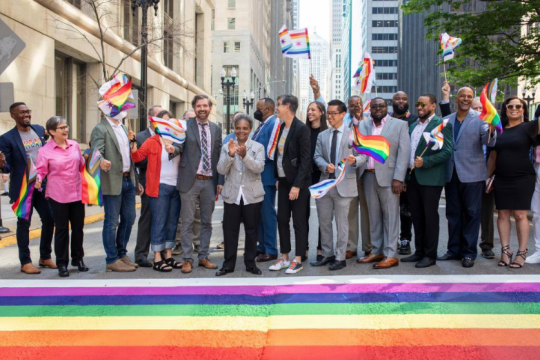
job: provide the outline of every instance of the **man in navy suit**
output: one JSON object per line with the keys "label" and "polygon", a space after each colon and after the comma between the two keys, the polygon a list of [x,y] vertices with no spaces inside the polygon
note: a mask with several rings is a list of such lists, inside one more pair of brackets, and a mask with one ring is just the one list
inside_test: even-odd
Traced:
{"label": "man in navy suit", "polygon": [[[23,178],[29,157],[36,164],[38,151],[45,143],[44,135],[45,129],[38,125],[31,125],[31,111],[26,104],[20,102],[10,105],[10,114],[16,123],[15,127],[0,137],[0,168],[4,174],[10,174],[10,187],[9,196],[12,204],[19,198]],[[22,272],[29,274],[37,274],[41,272],[32,263],[29,246],[29,232],[33,207],[38,212],[42,223],[39,266],[57,269],[56,263],[51,259],[54,222],[49,204],[45,197],[45,180],[42,185],[42,191],[35,189],[32,196],[32,207],[29,221],[18,217],[16,235]]]}

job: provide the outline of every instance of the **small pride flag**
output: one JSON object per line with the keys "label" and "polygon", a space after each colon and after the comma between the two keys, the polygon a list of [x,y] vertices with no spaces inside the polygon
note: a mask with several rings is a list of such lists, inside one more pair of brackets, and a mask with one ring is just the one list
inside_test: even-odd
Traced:
{"label": "small pride flag", "polygon": [[27,162],[27,166],[24,172],[19,196],[15,202],[12,206],[12,209],[17,217],[22,218],[28,221],[30,220],[30,215],[32,207],[32,199],[33,191],[35,187],[35,183],[37,178],[37,171],[31,158],[28,158]]}
{"label": "small pride flag", "polygon": [[96,148],[92,150],[92,151],[84,167],[81,171],[82,193],[82,203],[85,204],[102,206],[103,203],[100,176],[100,164],[102,156],[98,149]]}
{"label": "small pride flag", "polygon": [[280,45],[281,43],[282,54],[285,54],[291,49],[292,45],[292,41],[288,31],[285,24],[279,31]]}
{"label": "small pride flag", "polygon": [[356,78],[356,82],[355,89],[360,91],[362,93],[371,93],[371,88],[375,85],[376,77],[374,66],[374,61],[371,57],[366,51],[363,62],[360,66],[356,73],[354,74],[353,78]]}
{"label": "small pride flag", "polygon": [[446,33],[441,33],[440,35],[440,39],[441,47],[443,54],[443,58],[444,62],[454,58],[454,50],[462,43],[462,39],[453,37]]}
{"label": "small pride flag", "polygon": [[341,170],[339,177],[335,179],[327,179],[317,183],[309,187],[309,190],[312,198],[317,199],[321,198],[327,194],[330,190],[338,185],[342,180],[345,174],[346,168],[346,158],[341,160],[338,164],[337,169]]}
{"label": "small pride flag", "polygon": [[379,135],[362,135],[358,129],[358,127],[354,127],[350,133],[349,138],[349,145],[355,149],[358,153],[366,155],[371,157],[378,162],[384,164],[389,155],[390,145],[388,141],[383,137]]}
{"label": "small pride flag", "polygon": [[102,96],[103,100],[98,101],[98,106],[106,116],[114,119],[121,120],[127,116],[127,110],[131,108],[135,108],[135,100],[133,96],[131,88],[132,86],[132,81],[124,74],[116,76],[111,80],[102,85],[98,92]]}
{"label": "small pride flag", "polygon": [[181,144],[185,141],[186,136],[185,132],[186,126],[185,122],[183,120],[175,119],[169,119],[167,120],[155,117],[149,117],[151,124],[154,128],[156,133],[167,142]]}
{"label": "small pride flag", "polygon": [[427,144],[426,147],[433,145],[432,150],[437,150],[442,149],[442,148],[444,144],[444,136],[442,133],[443,128],[447,125],[449,119],[444,119],[443,122],[436,127],[430,132],[424,132],[423,135]]}
{"label": "small pride flag", "polygon": [[[283,56],[291,58],[302,58],[311,59],[310,46],[309,41],[308,30],[307,28],[296,30],[292,30],[288,31],[284,25],[280,31],[280,38],[282,49]],[[290,39],[290,47],[287,45]],[[283,52],[285,46],[286,50],[287,51]]]}
{"label": "small pride flag", "polygon": [[486,84],[481,93],[480,100],[483,107],[482,113],[479,116],[479,118],[489,124],[493,125],[503,133],[502,123],[494,105],[496,101],[497,85],[499,79],[495,79],[495,80]]}

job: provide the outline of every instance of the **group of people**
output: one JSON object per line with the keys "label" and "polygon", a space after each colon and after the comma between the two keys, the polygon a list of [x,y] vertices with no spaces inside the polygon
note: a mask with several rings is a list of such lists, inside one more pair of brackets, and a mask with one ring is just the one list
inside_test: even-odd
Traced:
{"label": "group of people", "polygon": [[[298,99],[291,95],[259,99],[253,116],[260,123],[255,129],[253,119],[245,113],[234,114],[234,131],[222,140],[222,129],[209,119],[213,104],[206,95],[197,95],[181,121],[186,133],[184,142],[168,144],[150,128],[137,134],[127,129],[120,120],[106,117],[91,132],[90,146],[101,153],[101,186],[105,216],[102,235],[107,271],[130,272],[146,266],[160,272],[179,270],[185,274],[193,272],[195,253],[199,267],[217,270],[216,275],[221,276],[234,272],[237,258],[240,224],[245,228],[244,265],[249,274],[261,275],[260,263],[270,263],[269,270],[295,274],[302,270],[308,258],[311,204],[310,186],[329,179],[340,179],[325,195],[316,199],[318,226],[317,256],[309,264],[315,267],[327,266],[331,270],[343,269],[350,258],[379,270],[394,267],[401,262],[413,262],[418,269],[433,266],[438,261],[459,260],[466,269],[474,266],[481,227],[481,256],[493,260],[494,208],[498,210],[497,224],[501,241],[501,257],[498,265],[519,268],[527,263],[540,263],[540,154],[538,121],[530,121],[526,103],[516,97],[506,98],[499,113],[505,130],[501,133],[479,118],[480,105],[472,88],[462,87],[455,97],[457,112],[450,113],[450,86],[445,82],[441,103],[431,94],[423,94],[411,108],[407,94],[400,91],[392,99],[393,112],[389,114],[387,101],[379,97],[371,99],[369,113],[364,114],[360,96],[352,96],[346,104],[339,100],[325,101],[320,93],[317,81],[310,77],[315,101],[308,105],[305,123],[297,118]],[[69,276],[69,260],[80,271],[89,271],[84,261],[83,236],[85,208],[82,203],[80,171],[86,164],[78,143],[69,139],[69,128],[64,118],[56,116],[47,120],[45,128],[31,123],[31,111],[25,103],[14,103],[9,110],[17,125],[0,137],[0,169],[10,177],[9,197],[16,202],[21,192],[20,186],[29,158],[34,162],[38,173],[32,203],[42,222],[39,266],[58,269],[60,277]],[[223,230],[224,260],[220,268],[209,259],[213,212],[219,195],[224,201]],[[350,143],[351,134],[382,136],[390,146],[386,161],[378,161]],[[29,248],[29,220],[18,218],[17,239],[22,272],[33,275],[41,271],[32,264]],[[446,253],[438,257],[439,231],[439,201],[444,188],[449,239]],[[142,195],[134,262],[128,256],[127,246],[136,216],[135,195]],[[527,258],[528,223],[527,213],[530,209],[534,214],[536,252]],[[510,216],[515,218],[519,245],[515,250],[510,247]],[[424,134],[438,128],[444,140],[438,147],[427,141]],[[157,105],[149,108],[149,115],[169,120],[175,116]],[[56,262],[51,259],[53,231]],[[294,254],[290,229],[291,217],[294,231]],[[414,231],[414,254],[411,249],[412,227]],[[443,117],[435,115],[438,104]],[[172,256],[180,254],[183,260],[179,261]]]}

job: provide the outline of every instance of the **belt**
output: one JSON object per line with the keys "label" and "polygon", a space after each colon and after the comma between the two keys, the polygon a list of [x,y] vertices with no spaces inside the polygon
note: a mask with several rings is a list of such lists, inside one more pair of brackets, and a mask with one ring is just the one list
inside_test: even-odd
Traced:
{"label": "belt", "polygon": [[206,176],[197,174],[196,177],[197,180],[212,180],[212,176]]}
{"label": "belt", "polygon": [[123,174],[122,174],[124,178],[126,178],[130,176],[130,172],[123,172]]}
{"label": "belt", "polygon": [[375,173],[375,169],[367,169],[364,171],[371,173]]}

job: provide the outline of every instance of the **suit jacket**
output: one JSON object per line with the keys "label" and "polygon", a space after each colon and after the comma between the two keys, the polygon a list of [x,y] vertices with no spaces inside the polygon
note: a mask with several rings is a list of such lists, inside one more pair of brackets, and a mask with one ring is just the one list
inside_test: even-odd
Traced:
{"label": "suit jacket", "polygon": [[261,180],[261,174],[265,167],[265,151],[264,146],[250,139],[246,144],[247,151],[246,155],[243,159],[237,155],[233,157],[229,156],[228,144],[223,145],[220,158],[217,167],[218,172],[226,177],[223,190],[221,195],[226,203],[233,204],[236,202],[241,186],[243,194],[249,204],[253,204],[263,201],[265,192]]}
{"label": "suit jacket", "polygon": [[[27,164],[27,155],[23,145],[22,139],[16,126],[1,136],[0,137],[0,150],[4,153],[6,160],[2,172],[10,174],[9,198],[13,202],[17,200],[20,194],[23,177]],[[40,139],[43,145],[45,145],[45,141],[44,137],[45,129],[39,125],[31,125],[31,127]],[[45,179],[42,185],[43,190],[45,187]]]}
{"label": "suit jacket", "polygon": [[[113,129],[106,118],[94,127],[91,134],[91,144],[93,149],[97,148],[105,160],[111,161],[111,168],[107,171],[101,171],[101,186],[103,195],[120,195],[122,190],[123,168],[123,162],[118,141]],[[138,184],[138,180],[135,173],[134,163],[130,160],[130,179],[136,188]],[[127,136],[128,130],[123,124],[122,126]]]}
{"label": "suit jacket", "polygon": [[450,103],[448,102],[445,103],[441,102],[440,101],[439,106],[441,112],[441,116],[444,118],[445,118],[451,114],[451,110]]}
{"label": "suit jacket", "polygon": [[[422,156],[423,160],[423,166],[420,168],[416,168],[413,170],[418,183],[425,186],[444,186],[446,182],[446,162],[452,154],[453,146],[453,142],[452,140],[453,130],[452,126],[449,122],[443,129],[442,133],[444,137],[443,149],[437,150],[433,150],[431,145],[426,151],[426,141],[422,135],[415,152],[415,158],[419,156],[424,152]],[[426,127],[424,132],[430,132],[443,121],[435,115]],[[418,123],[417,122],[410,125],[409,132],[411,136]]]}
{"label": "suit jacket", "polygon": [[[311,184],[311,171],[312,165],[310,132],[305,124],[295,117],[292,123],[284,145],[284,151],[282,164],[287,181],[295,187],[302,188],[308,188]],[[278,177],[277,165],[278,153],[277,148],[274,155],[274,169],[275,177]],[[277,141],[281,138],[285,125],[282,123]]]}
{"label": "suit jacket", "polygon": [[[452,178],[454,167],[460,182],[467,183],[485,181],[487,177],[487,170],[484,156],[483,145],[494,147],[496,140],[496,132],[493,133],[489,140],[489,129],[487,123],[478,118],[478,112],[471,109],[462,122],[456,141],[452,133],[453,147],[452,155],[446,164],[446,181],[450,182]],[[457,113],[454,113],[449,116],[449,123],[455,128],[456,117]]]}
{"label": "suit jacket", "polygon": [[276,122],[281,122],[276,116],[271,116],[264,122],[261,128],[256,137],[252,139],[264,146],[265,160],[265,168],[262,174],[262,181],[264,186],[275,186],[276,181],[276,177],[274,173],[274,163],[273,159],[268,158],[267,154],[269,141],[272,135],[272,131]]}
{"label": "suit jacket", "polygon": [[[134,164],[137,168],[139,182],[144,186],[146,186],[146,175],[148,159],[146,158],[143,160]],[[137,148],[140,149],[145,141],[150,138],[152,134],[148,128],[136,134],[136,138]]]}
{"label": "suit jacket", "polygon": [[[348,141],[349,134],[351,130],[348,126],[345,126],[338,149],[338,158],[341,159],[346,158],[349,154],[354,154],[356,158],[356,165],[352,166],[348,164],[346,166],[346,173],[343,179],[337,186],[337,190],[340,196],[345,197],[354,197],[358,196],[356,176],[356,169],[362,166],[368,158],[364,155],[357,154],[353,149],[349,148]],[[314,158],[315,163],[321,172],[321,181],[328,179],[330,174],[326,170],[327,165],[331,163],[336,165],[336,170],[335,175],[337,179],[340,175],[342,170],[337,168],[337,164],[334,164],[335,160],[330,158],[331,148],[330,150],[331,139],[333,135],[334,128],[329,128],[318,135],[316,148]]]}
{"label": "suit jacket", "polygon": [[[189,191],[194,184],[202,154],[201,151],[201,139],[196,118],[192,118],[187,121],[186,139],[184,143],[179,145],[182,156],[179,167],[179,175],[177,185],[177,189],[181,192],[185,193]],[[222,144],[222,135],[221,130],[218,125],[209,121],[211,136],[211,164],[214,187],[215,191],[218,183],[218,178],[217,165],[219,160]]]}
{"label": "suit jacket", "polygon": [[[383,187],[391,186],[393,180],[404,181],[407,171],[410,153],[410,140],[407,122],[388,116],[381,134],[390,144],[390,154],[383,165],[375,161],[375,173],[378,184]],[[372,135],[372,119],[364,120],[359,123],[359,130],[362,135]],[[361,168],[359,174],[361,176],[367,167],[367,161]]]}

